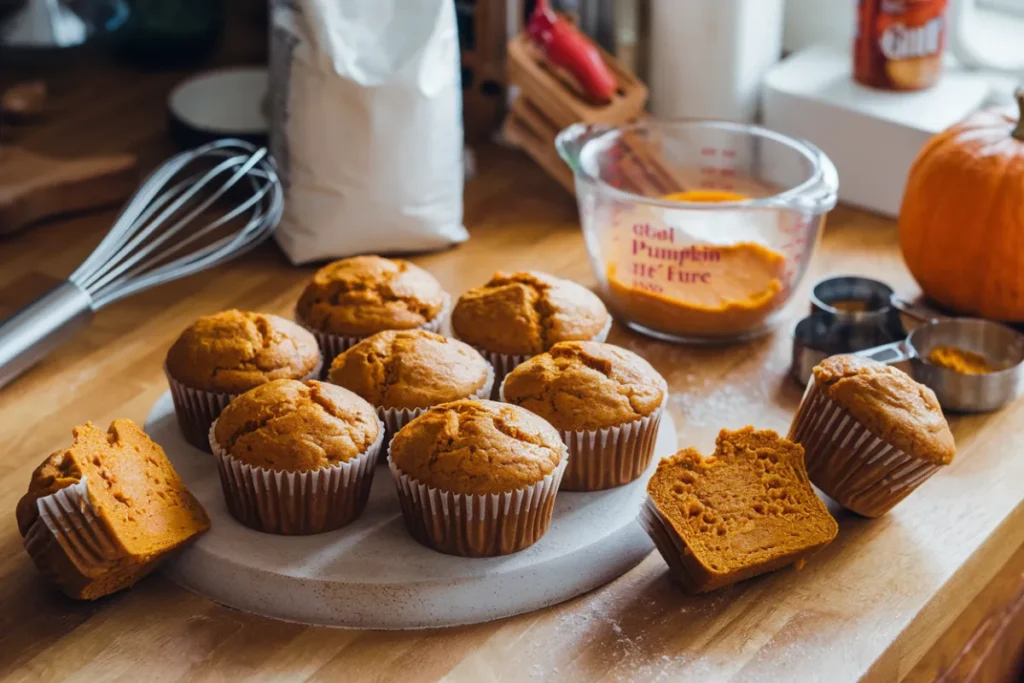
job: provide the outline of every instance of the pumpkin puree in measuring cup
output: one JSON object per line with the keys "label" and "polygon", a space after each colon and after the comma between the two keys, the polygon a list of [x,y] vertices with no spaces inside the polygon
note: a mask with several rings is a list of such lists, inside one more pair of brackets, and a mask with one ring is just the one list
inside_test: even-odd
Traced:
{"label": "pumpkin puree in measuring cup", "polygon": [[[628,319],[656,331],[679,336],[722,336],[737,335],[757,329],[783,302],[783,279],[787,264],[784,256],[761,244],[743,240],[732,244],[695,243],[694,237],[675,227],[652,227],[651,223],[633,224],[631,239],[617,241],[606,264],[609,303]],[[665,200],[695,202],[725,202],[746,199],[745,195],[719,190],[696,190],[663,196]]]}

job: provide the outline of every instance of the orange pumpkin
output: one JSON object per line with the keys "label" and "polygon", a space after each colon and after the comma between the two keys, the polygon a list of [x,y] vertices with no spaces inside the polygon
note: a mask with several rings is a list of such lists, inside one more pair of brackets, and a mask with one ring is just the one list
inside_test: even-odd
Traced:
{"label": "orange pumpkin", "polygon": [[1022,113],[1017,120],[999,111],[987,110],[975,114],[928,140],[911,167],[899,217],[899,242],[906,264],[924,292],[938,303],[956,312],[1004,321],[1024,322],[1024,88],[1015,93]]}

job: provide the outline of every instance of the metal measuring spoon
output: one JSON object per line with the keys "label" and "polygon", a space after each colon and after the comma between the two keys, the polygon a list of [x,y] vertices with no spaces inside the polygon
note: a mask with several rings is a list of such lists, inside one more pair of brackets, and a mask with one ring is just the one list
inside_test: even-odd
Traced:
{"label": "metal measuring spoon", "polygon": [[886,283],[859,276],[840,276],[821,279],[811,290],[811,315],[799,321],[792,331],[793,342],[791,376],[803,386],[809,381],[814,367],[828,356],[844,353],[852,353],[903,339],[906,335],[897,310],[890,304],[894,291]]}
{"label": "metal measuring spoon", "polygon": [[[904,339],[856,353],[888,364],[909,361],[913,377],[933,390],[944,409],[959,412],[989,412],[1001,408],[1017,396],[1024,377],[1024,335],[999,323],[977,318],[947,318],[913,305],[893,295],[891,301],[894,308],[922,323]],[[926,358],[933,349],[941,345],[949,345],[979,354],[1004,369],[984,374],[967,374],[929,363]]]}

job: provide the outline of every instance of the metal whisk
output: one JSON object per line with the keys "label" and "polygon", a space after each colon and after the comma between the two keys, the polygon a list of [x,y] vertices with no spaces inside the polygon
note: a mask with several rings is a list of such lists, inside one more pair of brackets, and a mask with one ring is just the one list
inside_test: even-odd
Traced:
{"label": "metal whisk", "polygon": [[105,238],[69,279],[0,325],[0,388],[7,384],[52,350],[75,330],[85,325],[96,310],[131,294],[204,270],[248,251],[270,236],[281,218],[284,198],[275,163],[266,150],[240,140],[224,139],[173,156],[148,177],[125,207]]}

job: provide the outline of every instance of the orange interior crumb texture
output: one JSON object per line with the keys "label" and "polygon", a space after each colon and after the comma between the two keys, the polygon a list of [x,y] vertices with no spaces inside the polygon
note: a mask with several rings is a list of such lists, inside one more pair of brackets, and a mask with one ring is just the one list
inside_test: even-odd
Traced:
{"label": "orange interior crumb texture", "polygon": [[33,473],[28,492],[18,504],[17,519],[22,536],[27,535],[33,525],[39,523],[37,500],[85,480],[96,531],[84,532],[110,539],[112,546],[104,550],[104,556],[86,564],[79,562],[73,549],[65,549],[66,557],[53,557],[53,564],[39,568],[73,598],[94,599],[128,586],[153,569],[161,558],[210,526],[210,520],[200,504],[184,486],[160,446],[154,442],[131,420],[115,420],[106,432],[89,423],[73,429],[74,442],[70,447],[52,454]]}
{"label": "orange interior crumb texture", "polygon": [[683,551],[668,559],[683,587],[694,592],[704,592],[792,564],[804,562],[810,554],[832,541],[838,531],[837,524],[811,487],[804,465],[803,448],[771,431],[746,428],[735,431],[721,430],[713,457],[704,458],[691,447],[660,463],[647,489],[668,534],[675,536],[674,545]]}

